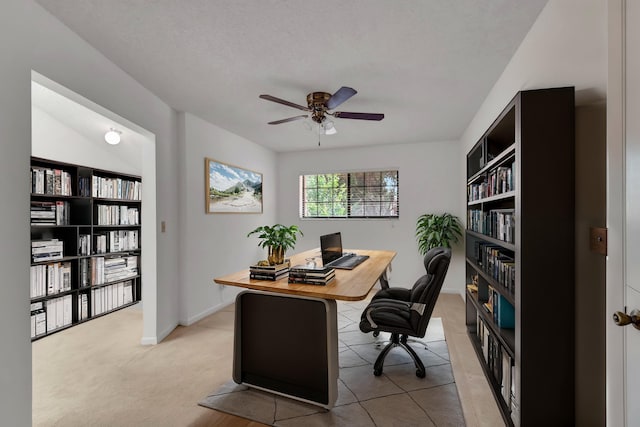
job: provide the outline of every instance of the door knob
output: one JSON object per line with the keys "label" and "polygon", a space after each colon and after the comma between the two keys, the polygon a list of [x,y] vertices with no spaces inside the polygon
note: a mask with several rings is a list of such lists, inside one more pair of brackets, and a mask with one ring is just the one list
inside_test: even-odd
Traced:
{"label": "door knob", "polygon": [[635,328],[640,330],[640,313],[638,310],[634,310],[629,314],[618,311],[613,314],[613,319],[616,325],[621,326],[625,326],[632,323]]}

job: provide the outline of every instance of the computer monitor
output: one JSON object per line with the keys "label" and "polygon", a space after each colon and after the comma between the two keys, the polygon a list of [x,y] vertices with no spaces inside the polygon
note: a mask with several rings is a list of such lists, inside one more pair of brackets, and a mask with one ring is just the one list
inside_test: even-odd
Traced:
{"label": "computer monitor", "polygon": [[323,266],[343,256],[343,250],[340,231],[338,232],[320,236],[321,253],[323,264]]}

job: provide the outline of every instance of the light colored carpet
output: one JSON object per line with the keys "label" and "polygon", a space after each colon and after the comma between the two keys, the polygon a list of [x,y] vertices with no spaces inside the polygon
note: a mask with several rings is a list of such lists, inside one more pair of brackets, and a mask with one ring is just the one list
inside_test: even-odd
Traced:
{"label": "light colored carpet", "polygon": [[[225,384],[231,378],[234,319],[234,304],[187,327],[179,326],[157,346],[141,346],[142,314],[140,307],[134,306],[82,324],[36,341],[32,344],[33,364],[33,425],[40,427],[84,427],[88,426],[165,427],[256,427],[264,425],[200,406],[196,403],[209,393]],[[468,427],[495,427],[505,426],[467,334],[464,300],[457,294],[440,294],[433,316],[442,318],[457,388]],[[367,300],[353,304],[361,304],[354,314],[358,317]],[[340,315],[341,327],[347,321]]]}
{"label": "light colored carpet", "polygon": [[403,349],[396,347],[387,355],[382,375],[378,377],[373,376],[373,365],[389,334],[374,338],[371,333],[365,335],[358,328],[362,308],[361,303],[339,303],[338,308],[339,342],[339,366],[338,397],[335,407],[329,411],[319,407],[243,386],[230,381],[214,391],[201,401],[200,405],[270,425],[286,427],[293,426],[315,427],[322,426],[465,426],[464,417],[452,371],[441,319],[432,317],[424,340],[429,348],[415,342],[411,344],[421,358],[426,368],[426,377],[422,379],[416,377],[413,361]]}

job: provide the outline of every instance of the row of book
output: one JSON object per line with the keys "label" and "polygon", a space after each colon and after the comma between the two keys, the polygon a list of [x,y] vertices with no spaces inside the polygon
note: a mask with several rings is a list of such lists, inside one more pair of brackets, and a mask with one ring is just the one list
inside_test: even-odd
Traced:
{"label": "row of book", "polygon": [[57,239],[47,239],[45,240],[33,240],[31,243],[31,247],[32,263],[58,260],[63,258],[64,246],[63,242]]}
{"label": "row of book", "polygon": [[138,256],[122,256],[113,258],[97,257],[91,259],[91,283],[94,285],[99,285],[120,280],[124,280],[138,275]]}
{"label": "row of book", "polygon": [[72,295],[66,295],[61,297],[48,300],[44,302],[31,303],[31,337],[34,338],[72,324]]}
{"label": "row of book", "polygon": [[95,176],[93,176],[92,191],[92,197],[128,200],[141,200],[142,183],[139,181],[132,181],[119,178],[110,178]]}
{"label": "row of book", "polygon": [[468,210],[467,224],[469,229],[506,242],[511,243],[515,243],[515,214],[514,209],[494,209],[487,212],[475,209]]}
{"label": "row of book", "polygon": [[[484,359],[489,369],[490,374],[494,377],[496,383],[500,385],[500,394],[506,405],[506,407],[510,409],[512,414],[518,414],[517,401],[515,397],[516,390],[515,379],[515,371],[514,360],[507,351],[501,345],[499,341],[485,323],[480,314],[477,314],[477,335],[480,341]],[[519,417],[514,417],[516,423]]]}
{"label": "row of book", "polygon": [[97,207],[97,225],[140,225],[139,209],[133,207],[113,205],[99,205]]}
{"label": "row of book", "polygon": [[36,303],[31,303],[31,339],[46,334],[46,313],[43,302]]}
{"label": "row of book", "polygon": [[50,295],[54,295],[61,292],[71,290],[71,262],[56,263],[35,265],[30,267],[30,297],[35,298]]}
{"label": "row of book", "polygon": [[490,172],[486,180],[480,183],[476,183],[468,185],[468,201],[475,201],[501,194],[513,191],[515,190],[514,177],[514,171],[515,163],[508,167],[502,166],[495,169]]}
{"label": "row of book", "polygon": [[90,197],[91,195],[91,178],[89,177],[79,177],[78,180],[78,195],[84,197]]}
{"label": "row of book", "polygon": [[116,283],[102,287],[91,289],[91,311],[93,316],[99,315],[113,310],[130,303],[133,301],[133,285],[132,281],[123,281],[125,282]]}
{"label": "row of book", "polygon": [[[31,338],[38,337],[72,324],[73,320],[72,313],[73,295],[65,295],[65,296],[31,304]],[[91,313],[95,316],[116,309],[133,301],[133,285],[132,280],[91,289]],[[77,296],[77,311],[78,321],[89,319],[89,294],[82,293]]]}
{"label": "row of book", "polygon": [[70,222],[70,204],[66,201],[57,201],[53,202],[43,201],[32,201],[30,208],[30,219],[31,225],[68,225]]}
{"label": "row of book", "polygon": [[515,276],[516,270],[513,252],[506,250],[500,246],[485,242],[475,241],[475,254],[476,262],[486,273],[492,277],[499,283],[511,292],[515,292]]}
{"label": "row of book", "polygon": [[297,283],[319,285],[326,285],[335,279],[335,270],[330,267],[315,267],[304,265],[297,265],[290,268],[289,270],[288,283]]}
{"label": "row of book", "polygon": [[482,305],[488,313],[492,315],[495,324],[500,328],[504,328],[511,329],[515,328],[515,313],[513,305],[502,295],[491,286],[488,286],[488,300]]}
{"label": "row of book", "polygon": [[78,245],[78,249],[79,255],[84,256],[92,255],[91,254],[91,235],[85,234],[81,234],[79,237]]}
{"label": "row of book", "polygon": [[31,192],[34,194],[57,195],[72,196],[71,176],[68,172],[60,169],[55,169],[40,167],[31,167]]}
{"label": "row of book", "polygon": [[125,251],[136,250],[139,248],[139,230],[118,230],[96,235],[95,238],[95,254],[101,254]]}
{"label": "row of book", "polygon": [[82,293],[78,295],[78,299],[77,303],[78,307],[78,321],[82,321],[87,319],[89,318],[88,305],[88,294],[86,293]]}

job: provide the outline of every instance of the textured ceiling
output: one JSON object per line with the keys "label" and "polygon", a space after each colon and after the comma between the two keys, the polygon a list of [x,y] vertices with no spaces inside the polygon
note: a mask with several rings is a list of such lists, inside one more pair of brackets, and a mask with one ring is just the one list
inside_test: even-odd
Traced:
{"label": "textured ceiling", "polygon": [[36,0],[45,8],[121,68],[175,109],[191,113],[236,134],[276,151],[316,149],[318,137],[300,121],[274,125],[267,122],[301,114],[299,110],[259,99],[258,95],[267,94],[306,106],[306,94],[313,91],[334,92],[343,85],[353,87],[359,93],[336,109],[343,111],[385,113],[382,122],[335,119],[338,135],[322,136],[322,147],[343,147],[382,144],[457,140],[464,130],[548,0],[515,1],[511,0],[327,0],[320,2],[297,0]]}

